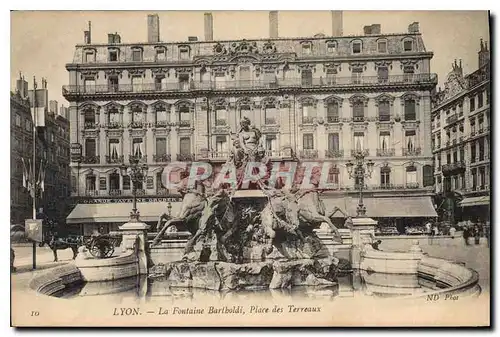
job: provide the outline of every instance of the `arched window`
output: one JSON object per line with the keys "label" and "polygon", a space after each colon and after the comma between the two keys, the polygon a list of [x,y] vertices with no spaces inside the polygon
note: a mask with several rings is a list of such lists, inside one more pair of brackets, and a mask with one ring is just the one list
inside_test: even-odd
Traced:
{"label": "arched window", "polygon": [[89,107],[85,109],[84,114],[84,128],[87,129],[94,129],[96,126],[96,117],[95,110],[91,107]]}

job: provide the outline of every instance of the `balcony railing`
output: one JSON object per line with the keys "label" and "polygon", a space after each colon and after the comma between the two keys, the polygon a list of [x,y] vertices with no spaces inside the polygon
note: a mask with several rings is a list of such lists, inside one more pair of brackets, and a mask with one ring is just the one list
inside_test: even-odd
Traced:
{"label": "balcony railing", "polygon": [[388,148],[386,149],[377,149],[377,156],[381,157],[385,157],[394,156],[395,154],[395,149],[393,148]]}
{"label": "balcony railing", "polygon": [[353,118],[353,122],[363,122],[365,121],[365,117],[363,116],[354,116]]}
{"label": "balcony railing", "polygon": [[191,125],[191,121],[189,120],[180,120],[178,124],[181,127],[190,127]]}
{"label": "balcony railing", "polygon": [[147,155],[129,155],[129,162],[137,161],[141,163],[146,163],[147,161]]}
{"label": "balcony railing", "polygon": [[190,162],[195,160],[195,155],[193,154],[177,154],[177,161],[188,162]]}
{"label": "balcony railing", "polygon": [[85,192],[85,196],[99,196],[99,191],[97,190],[86,190]]}
{"label": "balcony railing", "polygon": [[309,116],[302,116],[302,123],[305,124],[313,124],[314,122],[315,117]]}
{"label": "balcony railing", "polygon": [[406,183],[406,188],[411,189],[418,189],[419,187],[419,183]]}
{"label": "balcony railing", "polygon": [[95,122],[84,122],[84,129],[97,129],[99,126],[100,125]]}
{"label": "balcony railing", "polygon": [[299,156],[304,159],[317,159],[318,157],[318,150],[314,149],[304,149],[299,152]]}
{"label": "balcony railing", "polygon": [[96,164],[100,163],[100,157],[98,156],[82,156],[81,159],[81,163],[86,164]]}
{"label": "balcony railing", "polygon": [[145,127],[147,123],[146,123],[143,121],[134,121],[130,123],[129,122],[129,127],[132,128],[141,128]]}
{"label": "balcony railing", "polygon": [[111,164],[122,164],[124,161],[124,157],[123,155],[117,156],[112,156],[106,155],[106,163]]}
{"label": "balcony railing", "polygon": [[106,124],[106,128],[111,129],[117,129],[122,128],[122,123],[118,122],[109,122]]}
{"label": "balcony railing", "polygon": [[453,162],[455,163],[446,164],[442,165],[441,170],[444,175],[454,174],[464,172],[466,167],[465,163],[463,161]]}
{"label": "balcony railing", "polygon": [[327,123],[338,123],[340,120],[339,116],[327,116]]}
{"label": "balcony railing", "polygon": [[417,148],[410,149],[406,148],[403,148],[402,151],[402,155],[405,156],[417,156],[421,154],[421,148],[419,147]]}
{"label": "balcony railing", "polygon": [[344,150],[340,150],[341,149],[337,150],[325,150],[325,157],[328,158],[342,158],[344,155]]}
{"label": "balcony railing", "polygon": [[190,90],[243,90],[281,88],[293,87],[297,88],[304,87],[316,87],[320,88],[329,87],[370,86],[404,85],[413,84],[432,84],[437,83],[437,74],[426,73],[424,74],[414,74],[410,77],[402,75],[394,75],[388,76],[387,80],[381,81],[378,76],[336,77],[335,81],[328,81],[322,78],[314,78],[308,81],[304,81],[300,78],[286,79],[277,79],[271,83],[267,81],[259,80],[250,80],[216,81],[192,81],[188,84],[184,83],[166,83],[159,85],[153,83],[149,83],[136,85],[129,84],[97,85],[90,86],[78,85],[64,85],[62,91],[63,95],[86,94],[132,93],[137,92],[145,93],[150,92],[174,92]]}
{"label": "balcony railing", "polygon": [[171,155],[169,154],[163,154],[159,155],[155,154],[153,156],[153,161],[159,163],[170,162],[171,160]]}
{"label": "balcony railing", "polygon": [[365,157],[369,156],[369,150],[365,150],[351,149],[351,157],[354,157],[361,154],[361,155]]}
{"label": "balcony railing", "polygon": [[155,123],[155,127],[158,128],[163,128],[168,126],[169,124],[169,122],[165,120],[163,121],[156,121]]}
{"label": "balcony railing", "polygon": [[121,196],[122,194],[122,190],[118,189],[111,189],[108,191],[108,195],[111,196]]}

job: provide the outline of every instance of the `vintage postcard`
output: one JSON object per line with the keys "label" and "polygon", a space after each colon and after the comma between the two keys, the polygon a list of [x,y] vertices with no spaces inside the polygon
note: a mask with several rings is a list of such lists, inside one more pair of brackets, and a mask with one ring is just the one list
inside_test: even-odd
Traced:
{"label": "vintage postcard", "polygon": [[489,11],[275,11],[11,11],[11,92],[10,96],[11,184],[11,325],[17,327],[249,326],[370,327],[395,326],[490,326],[490,149],[490,38]]}

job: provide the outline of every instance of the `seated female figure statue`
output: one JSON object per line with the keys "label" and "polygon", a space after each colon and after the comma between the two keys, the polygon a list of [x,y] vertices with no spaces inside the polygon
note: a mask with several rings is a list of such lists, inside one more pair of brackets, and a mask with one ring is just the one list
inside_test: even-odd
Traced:
{"label": "seated female figure statue", "polygon": [[251,125],[250,121],[247,117],[243,117],[240,123],[240,129],[238,133],[239,144],[243,150],[247,157],[247,161],[261,161],[265,155],[265,151],[261,144],[261,133],[258,129]]}

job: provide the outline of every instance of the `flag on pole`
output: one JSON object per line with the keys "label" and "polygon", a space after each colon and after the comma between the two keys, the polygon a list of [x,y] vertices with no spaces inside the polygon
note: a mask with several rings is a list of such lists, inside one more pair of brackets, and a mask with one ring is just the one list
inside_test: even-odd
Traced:
{"label": "flag on pole", "polygon": [[28,187],[29,179],[29,175],[25,160],[23,159],[25,158],[21,158],[23,166],[23,176],[22,181],[23,179],[23,187],[26,188]]}
{"label": "flag on pole", "polygon": [[41,190],[41,192],[44,192],[44,186],[45,172],[44,163],[44,159],[42,158],[40,162],[39,172],[38,176],[37,185]]}

